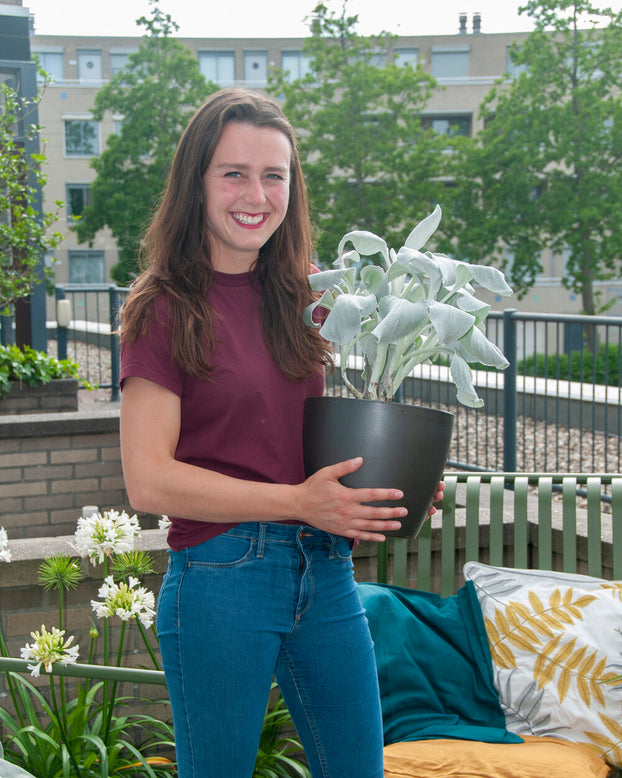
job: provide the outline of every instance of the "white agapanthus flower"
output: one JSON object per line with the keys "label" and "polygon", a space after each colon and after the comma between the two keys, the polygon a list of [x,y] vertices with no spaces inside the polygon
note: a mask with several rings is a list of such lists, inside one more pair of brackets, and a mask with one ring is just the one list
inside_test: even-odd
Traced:
{"label": "white agapanthus flower", "polygon": [[7,533],[4,527],[0,527],[0,561],[10,562],[12,558],[12,554],[8,546],[8,538]]}
{"label": "white agapanthus flower", "polygon": [[97,562],[101,564],[106,556],[132,551],[135,545],[135,541],[140,532],[140,526],[136,515],[130,516],[124,511],[120,513],[114,509],[103,513],[95,513],[88,517],[81,517],[78,521],[75,537],[77,549],[81,556],[90,558],[93,563]]}
{"label": "white agapanthus flower", "polygon": [[162,515],[160,519],[159,520],[159,529],[164,530],[164,529],[168,529],[171,525],[171,521],[167,515]]}
{"label": "white agapanthus flower", "polygon": [[102,601],[92,600],[91,605],[96,614],[100,618],[107,618],[115,615],[126,621],[135,617],[139,619],[145,628],[149,628],[152,624],[155,611],[155,598],[154,593],[139,585],[139,580],[130,575],[127,583],[123,582],[115,583],[112,576],[107,576],[98,593]]}
{"label": "white agapanthus flower", "polygon": [[32,662],[28,667],[33,677],[39,677],[41,664],[49,674],[52,670],[52,666],[56,661],[64,665],[73,664],[78,660],[79,645],[71,646],[75,636],[71,636],[64,641],[65,630],[60,630],[54,626],[49,633],[43,624],[40,632],[36,631],[31,633],[34,643],[28,644],[20,650],[22,658]]}

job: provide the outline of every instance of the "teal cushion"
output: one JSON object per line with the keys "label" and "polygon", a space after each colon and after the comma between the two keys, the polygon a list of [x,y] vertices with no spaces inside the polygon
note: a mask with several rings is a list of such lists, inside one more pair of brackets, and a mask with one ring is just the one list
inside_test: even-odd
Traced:
{"label": "teal cushion", "polygon": [[521,738],[506,730],[504,716],[493,681],[492,664],[481,610],[473,585],[469,581],[456,595],[445,598],[433,593],[381,584],[359,584],[362,604],[366,611],[374,643],[382,703],[385,744],[425,739],[454,738],[487,742],[522,742]]}

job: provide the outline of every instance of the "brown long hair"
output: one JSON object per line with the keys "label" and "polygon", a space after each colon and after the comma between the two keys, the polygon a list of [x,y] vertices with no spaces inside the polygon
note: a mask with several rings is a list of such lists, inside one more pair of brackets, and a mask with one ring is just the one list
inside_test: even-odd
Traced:
{"label": "brown long hair", "polygon": [[215,345],[212,322],[214,314],[208,302],[208,292],[214,276],[207,231],[203,177],[226,125],[235,122],[277,129],[285,134],[291,145],[291,159],[289,205],[284,220],[260,251],[257,261],[257,276],[263,292],[262,319],[264,340],[283,373],[294,381],[316,373],[321,363],[330,361],[329,348],[318,333],[303,323],[303,310],[314,298],[308,284],[313,247],[306,190],[293,129],[277,104],[260,93],[234,88],[217,91],[197,110],[183,134],[174,156],[167,186],[160,205],[145,235],[141,250],[142,272],[135,281],[123,306],[120,333],[123,342],[131,343],[140,335],[147,332],[157,296],[165,294],[169,305],[172,358],[190,374],[200,378],[209,378],[211,373],[210,356]]}

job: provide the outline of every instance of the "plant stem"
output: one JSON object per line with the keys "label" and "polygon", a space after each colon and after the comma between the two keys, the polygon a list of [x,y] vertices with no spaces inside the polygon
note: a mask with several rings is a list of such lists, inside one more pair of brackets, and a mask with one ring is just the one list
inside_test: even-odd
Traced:
{"label": "plant stem", "polygon": [[[115,680],[112,685],[110,696],[108,700],[108,710],[105,718],[104,743],[107,747],[115,703],[116,692],[118,684],[119,683]],[[117,654],[117,659],[116,666],[120,668],[123,652],[123,647],[125,634],[127,625],[126,621],[121,621],[121,633],[119,639],[119,644]],[[106,689],[104,693],[108,693]]]}
{"label": "plant stem", "polygon": [[82,773],[74,755],[69,738],[68,733],[65,728],[64,723],[64,708],[62,708],[62,714],[59,709],[56,697],[55,690],[54,676],[50,673],[49,677],[50,683],[50,696],[53,710],[61,739],[67,749],[70,758],[75,769],[77,778],[81,778]]}
{"label": "plant stem", "polygon": [[[141,621],[137,617],[136,621],[140,632],[143,639],[148,652],[156,670],[160,671],[162,669],[158,661],[155,653],[149,641],[147,633]],[[156,636],[157,641],[157,635],[155,631],[155,628],[152,624],[152,630]]]}

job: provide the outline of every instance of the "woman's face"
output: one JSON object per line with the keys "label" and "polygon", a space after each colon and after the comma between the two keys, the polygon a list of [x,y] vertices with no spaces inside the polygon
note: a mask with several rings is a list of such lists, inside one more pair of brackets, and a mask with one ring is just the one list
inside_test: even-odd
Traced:
{"label": "woman's face", "polygon": [[289,200],[291,147],[287,135],[276,129],[231,121],[225,127],[203,179],[207,206],[207,222],[212,262],[215,269],[227,273],[246,273],[257,258],[259,250],[268,240],[285,218]]}

